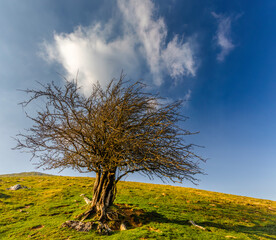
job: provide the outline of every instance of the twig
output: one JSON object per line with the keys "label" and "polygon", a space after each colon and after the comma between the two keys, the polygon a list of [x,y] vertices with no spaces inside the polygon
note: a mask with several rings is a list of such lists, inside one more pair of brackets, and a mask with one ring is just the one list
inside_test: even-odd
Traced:
{"label": "twig", "polygon": [[189,219],[189,223],[190,223],[194,226],[203,230],[207,230],[205,228],[196,224],[195,223],[194,221],[190,220]]}

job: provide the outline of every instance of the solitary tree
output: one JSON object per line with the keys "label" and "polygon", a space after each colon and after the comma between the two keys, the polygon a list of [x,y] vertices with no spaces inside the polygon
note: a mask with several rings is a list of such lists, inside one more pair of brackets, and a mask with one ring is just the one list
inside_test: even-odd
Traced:
{"label": "solitary tree", "polygon": [[23,134],[18,134],[16,149],[28,149],[34,157],[39,159],[39,166],[43,166],[47,169],[60,168],[72,168],[82,172],[95,172],[96,177],[93,189],[93,197],[88,210],[81,215],[82,219],[93,216],[103,222],[110,220],[109,207],[113,204],[116,194],[116,183],[129,173],[139,172],[151,178],[155,176],[163,180],[167,179],[182,182],[183,178],[193,182],[196,181],[195,175],[202,172],[199,166],[201,158],[193,152],[193,144],[185,144],[183,137],[192,133],[179,127],[180,121],[185,121],[186,117],[182,116],[180,112],[182,101],[177,101],[170,103],[161,103],[159,95],[145,92],[145,85],[139,82],[132,84],[123,80],[125,76],[121,75],[118,81],[112,80],[104,90],[99,83],[94,84],[89,97],[85,97],[81,92],[76,82],[66,82],[62,88],[53,83],[42,85],[39,90],[23,90],[31,96],[21,104],[25,107],[37,99],[44,99],[40,102],[41,110],[34,117],[27,115],[33,122],[33,126]]}

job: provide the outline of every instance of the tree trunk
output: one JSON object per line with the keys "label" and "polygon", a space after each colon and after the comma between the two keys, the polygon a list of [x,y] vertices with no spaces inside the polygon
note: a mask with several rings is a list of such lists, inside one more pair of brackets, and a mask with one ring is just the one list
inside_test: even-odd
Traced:
{"label": "tree trunk", "polygon": [[93,197],[90,205],[88,210],[83,214],[79,217],[83,217],[82,220],[86,219],[92,215],[96,215],[96,219],[104,222],[108,220],[112,220],[108,217],[108,213],[107,211],[109,207],[113,204],[115,198],[116,192],[116,190],[115,171],[104,171],[96,174],[96,178],[93,189]]}

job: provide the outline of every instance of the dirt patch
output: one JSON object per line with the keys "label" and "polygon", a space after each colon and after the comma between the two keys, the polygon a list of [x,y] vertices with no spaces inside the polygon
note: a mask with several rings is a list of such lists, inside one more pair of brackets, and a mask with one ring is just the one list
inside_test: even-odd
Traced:
{"label": "dirt patch", "polygon": [[38,230],[43,228],[45,226],[43,225],[37,225],[30,228],[32,230]]}
{"label": "dirt patch", "polygon": [[46,216],[53,216],[61,214],[59,213],[51,213]]}
{"label": "dirt patch", "polygon": [[27,212],[25,210],[29,208],[35,204],[31,203],[30,204],[26,204],[24,207],[20,207],[18,211],[21,212]]}
{"label": "dirt patch", "polygon": [[152,227],[148,227],[149,232],[150,231],[159,232],[157,233],[161,233],[163,232],[159,229],[154,228]]}
{"label": "dirt patch", "polygon": [[128,205],[124,204],[117,204],[113,207],[115,207],[115,213],[117,213],[120,221],[116,221],[119,222],[110,228],[113,230],[120,230],[121,223],[124,223],[128,229],[131,228],[141,227],[143,224],[144,217],[145,211],[141,209],[136,209]]}

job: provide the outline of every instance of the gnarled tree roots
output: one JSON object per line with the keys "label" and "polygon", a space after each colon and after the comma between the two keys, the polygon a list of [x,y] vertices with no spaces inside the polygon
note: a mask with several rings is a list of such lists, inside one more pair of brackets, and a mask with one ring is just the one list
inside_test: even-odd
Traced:
{"label": "gnarled tree roots", "polygon": [[107,211],[105,211],[103,216],[102,212],[98,213],[93,209],[88,210],[82,214],[76,217],[79,220],[71,221],[67,221],[62,224],[62,227],[68,227],[75,230],[80,231],[88,232],[89,231],[94,230],[101,234],[109,234],[113,231],[122,230],[127,230],[127,228],[131,228],[138,227],[142,225],[142,219],[138,218],[141,214],[145,214],[143,210],[133,209],[125,205],[114,205]]}
{"label": "gnarled tree roots", "polygon": [[113,231],[110,228],[107,223],[103,223],[99,221],[89,222],[75,221],[71,221],[69,220],[62,224],[62,227],[68,227],[77,231],[89,232],[89,231],[93,229],[97,230],[98,233],[103,234],[108,234]]}

